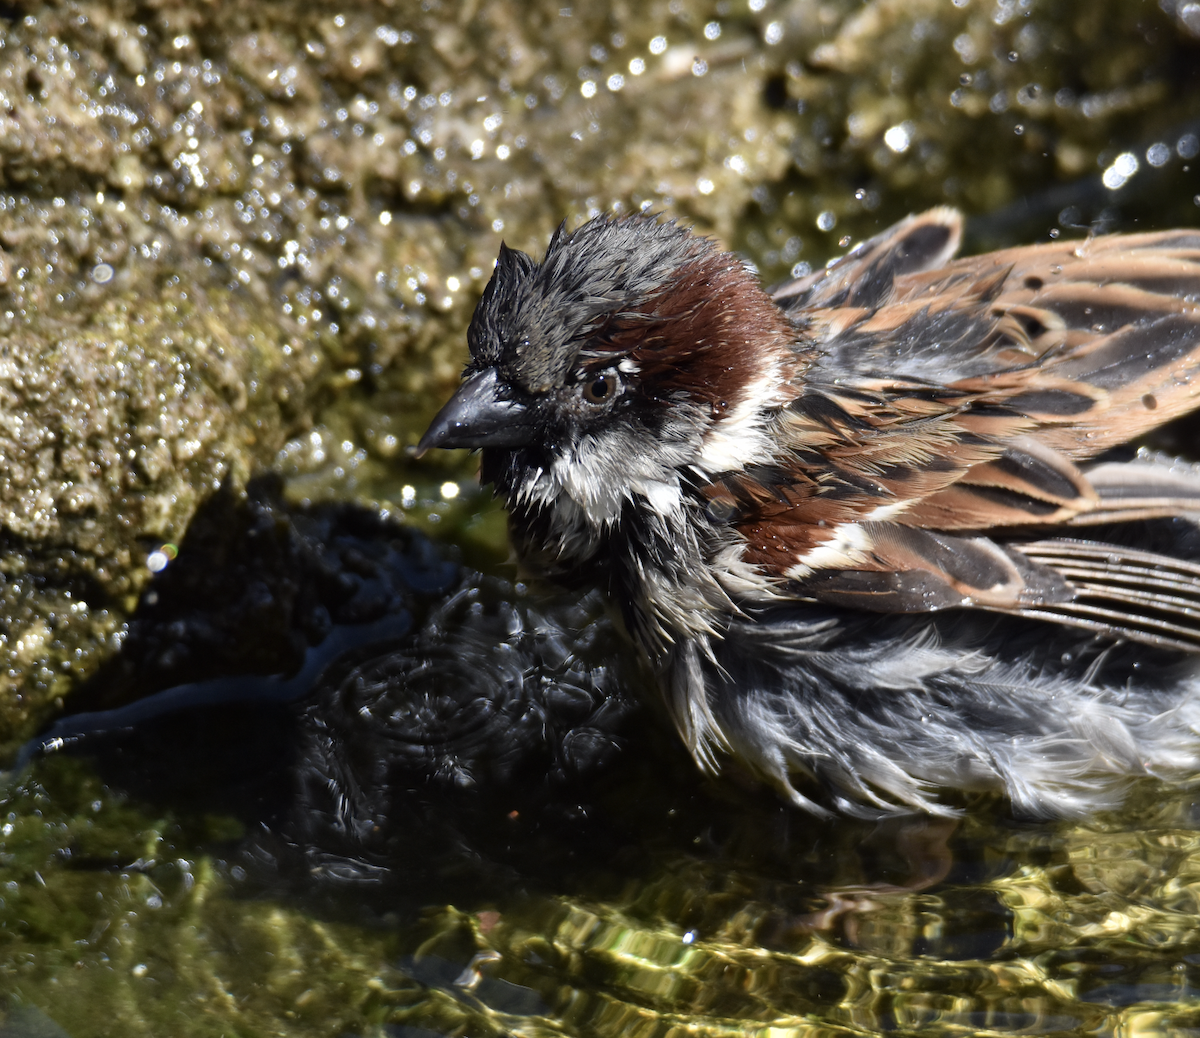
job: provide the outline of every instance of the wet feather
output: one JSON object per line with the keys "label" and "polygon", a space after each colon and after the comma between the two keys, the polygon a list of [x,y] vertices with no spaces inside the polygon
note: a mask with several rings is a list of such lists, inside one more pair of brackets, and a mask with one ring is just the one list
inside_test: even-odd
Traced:
{"label": "wet feather", "polygon": [[[504,248],[469,332],[474,409],[486,375],[499,395],[487,416],[519,414],[518,431],[473,434],[474,411],[452,400],[421,446],[482,446],[482,474],[505,500],[522,560],[554,578],[604,583],[659,677],[665,707],[701,766],[717,771],[730,756],[809,810],[950,812],[940,790],[1002,789],[1022,811],[1067,814],[1115,803],[1130,780],[1148,775],[1184,782],[1200,771],[1200,471],[1150,454],[1117,463],[1106,453],[1197,407],[1200,384],[1200,232],[1186,230],[1059,242],[952,260],[962,234],[959,214],[944,207],[907,219],[821,270],[764,293],[741,262],[674,224],[642,215],[558,230],[541,264]],[[1137,670],[1142,653],[1161,663],[1153,681]]]}

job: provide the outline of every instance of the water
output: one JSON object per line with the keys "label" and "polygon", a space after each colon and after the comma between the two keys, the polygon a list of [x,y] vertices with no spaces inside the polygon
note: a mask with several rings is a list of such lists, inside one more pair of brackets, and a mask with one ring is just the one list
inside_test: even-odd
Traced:
{"label": "water", "polygon": [[[1015,822],[1001,801],[975,800],[962,820],[897,819],[884,823],[816,822],[742,780],[701,779],[662,719],[641,704],[647,681],[594,596],[548,595],[459,566],[417,532],[350,505],[292,512],[268,496],[219,519],[232,538],[256,542],[240,579],[266,586],[286,573],[292,602],[327,614],[329,625],[288,676],[216,678],[62,720],[24,770],[9,775],[0,809],[0,962],[13,1034],[51,1022],[69,1034],[157,1033],[415,1034],[420,1033],[663,1034],[682,1024],[705,1033],[775,1032],[1068,1033],[1191,1026],[1200,978],[1200,810],[1191,794],[1146,785],[1122,815],[1061,824]],[[200,604],[186,549],[157,588],[159,610],[190,601],[187,618],[162,616],[131,637],[129,653],[141,671],[168,681],[163,652],[187,662],[229,618],[230,603]]]}

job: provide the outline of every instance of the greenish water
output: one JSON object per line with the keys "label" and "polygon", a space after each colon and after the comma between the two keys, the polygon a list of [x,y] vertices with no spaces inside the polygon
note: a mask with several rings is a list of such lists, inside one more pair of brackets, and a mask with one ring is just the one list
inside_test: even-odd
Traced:
{"label": "greenish water", "polygon": [[[1200,815],[1194,795],[1145,784],[1120,815],[1052,825],[1014,820],[1000,801],[972,802],[961,821],[815,822],[738,779],[702,781],[642,694],[646,680],[591,599],[512,584],[501,518],[463,456],[412,462],[404,453],[454,381],[465,353],[462,332],[500,239],[537,253],[558,220],[652,205],[719,237],[775,281],[931,204],[962,206],[972,250],[1043,240],[1049,235],[1193,225],[1200,220],[1200,43],[1188,4],[1046,0],[450,4],[390,5],[22,5],[6,18],[1,83],[18,116],[3,136],[6,334],[57,343],[65,313],[91,314],[94,282],[74,296],[78,271],[115,263],[125,314],[144,308],[158,350],[178,290],[229,303],[230,349],[260,325],[288,350],[211,377],[217,387],[277,370],[290,395],[255,397],[242,427],[234,391],[222,396],[222,455],[187,484],[117,497],[105,549],[70,538],[37,555],[6,525],[5,742],[15,742],[63,696],[66,711],[120,710],[176,686],[190,687],[156,712],[122,713],[6,774],[0,793],[0,1036],[225,1036],[1025,1034],[1179,1035],[1200,1033]],[[71,629],[56,579],[116,567],[97,628]],[[387,647],[412,696],[360,704],[345,683]],[[154,579],[128,561],[188,522],[176,560]],[[252,468],[280,472],[284,485],[212,494],[213,479]],[[158,427],[135,412],[136,444],[153,444]],[[1181,430],[1173,448],[1196,456],[1192,431]],[[437,740],[405,742],[408,722]]]}
{"label": "greenish water", "polygon": [[[30,1034],[43,1013],[67,1034],[422,1034],[493,1034],[700,1033],[1185,1034],[1196,1025],[1200,941],[1197,933],[1200,842],[1192,801],[1146,793],[1129,823],[1111,819],[1075,826],[1015,826],[998,810],[980,810],[959,824],[914,820],[882,827],[816,825],[754,798],[704,789],[658,765],[641,765],[606,791],[611,802],[588,804],[621,831],[576,843],[521,831],[518,819],[505,839],[500,812],[474,833],[472,852],[500,861],[500,879],[473,861],[432,877],[419,867],[384,898],[367,884],[328,900],[314,879],[311,891],[272,889],[234,849],[244,832],[227,817],[176,809],[154,812],[100,784],[87,766],[63,758],[44,763],[8,794],[6,805],[2,965],[9,1012],[6,1034]],[[533,865],[507,841],[537,839],[542,860]],[[449,884],[454,897],[418,908],[423,896]]]}

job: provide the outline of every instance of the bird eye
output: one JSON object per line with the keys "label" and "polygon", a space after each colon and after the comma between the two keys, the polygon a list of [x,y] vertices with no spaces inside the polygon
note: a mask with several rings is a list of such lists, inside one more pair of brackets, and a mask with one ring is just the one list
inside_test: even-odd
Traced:
{"label": "bird eye", "polygon": [[618,381],[616,375],[610,372],[598,376],[583,386],[582,394],[587,401],[594,404],[601,404],[607,402],[615,393],[618,387]]}

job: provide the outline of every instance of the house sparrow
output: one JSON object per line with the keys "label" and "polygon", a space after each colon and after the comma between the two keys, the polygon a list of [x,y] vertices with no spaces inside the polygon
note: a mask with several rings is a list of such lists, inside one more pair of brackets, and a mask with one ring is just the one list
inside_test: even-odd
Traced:
{"label": "house sparrow", "polygon": [[1165,457],[1118,448],[1200,403],[1200,230],[1060,241],[953,260],[962,233],[959,213],[940,207],[903,221],[817,272],[765,292],[744,263],[688,230],[648,215],[596,219],[553,236],[542,263],[504,246],[467,332],[471,357],[461,386],[417,446],[482,449],[481,475],[505,501],[519,558],[553,579],[603,584],[658,675],[666,708],[698,764],[713,772],[731,757],[805,809],[867,815],[918,810],[953,814],[957,791],[1000,790],[1025,814],[1067,815],[1115,804],[1136,775],[1185,780],[1200,772],[1200,623],[1200,539],[1190,517],[1200,510],[1200,470]]}

